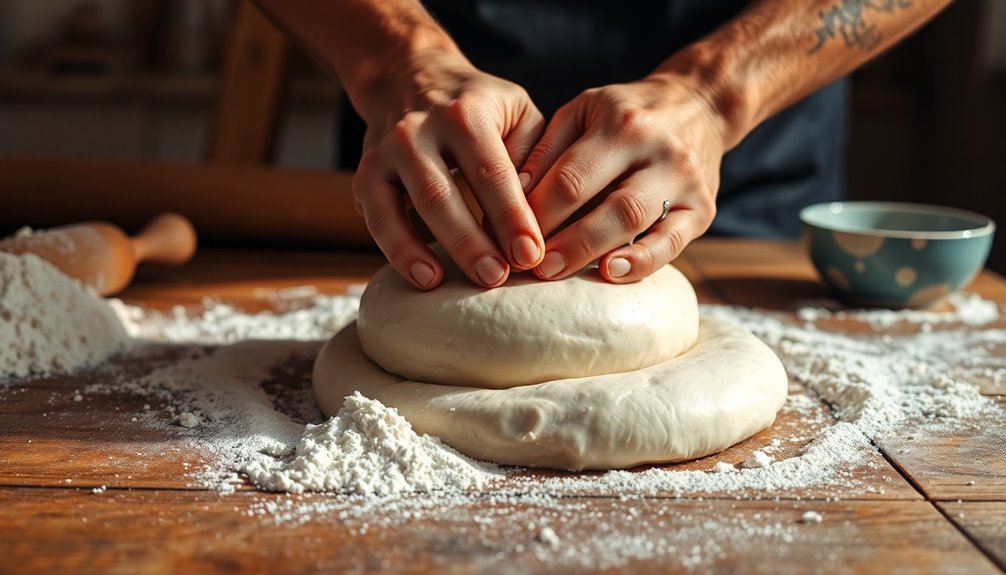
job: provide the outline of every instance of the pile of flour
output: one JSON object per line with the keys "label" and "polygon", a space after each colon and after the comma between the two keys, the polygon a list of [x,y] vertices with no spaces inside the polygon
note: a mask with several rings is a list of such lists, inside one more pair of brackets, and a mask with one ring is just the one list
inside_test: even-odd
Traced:
{"label": "pile of flour", "polygon": [[296,447],[296,453],[292,460],[270,465],[257,462],[243,469],[255,484],[264,489],[301,493],[306,490],[359,494],[390,495],[400,493],[451,491],[482,487],[492,478],[501,478],[505,476],[497,467],[473,460],[446,446],[436,437],[416,434],[409,423],[393,409],[357,393],[346,398],[339,414],[318,426],[308,424]]}
{"label": "pile of flour", "polygon": [[125,350],[130,345],[130,339],[122,325],[105,301],[88,291],[82,284],[68,277],[49,263],[31,254],[17,256],[0,251],[0,379],[67,372],[97,364],[112,354]]}

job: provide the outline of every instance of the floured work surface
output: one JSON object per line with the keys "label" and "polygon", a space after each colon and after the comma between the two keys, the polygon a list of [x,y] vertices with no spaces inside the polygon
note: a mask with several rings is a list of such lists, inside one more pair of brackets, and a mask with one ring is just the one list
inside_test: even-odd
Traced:
{"label": "floured work surface", "polygon": [[[681,265],[707,305],[702,312],[744,323],[778,350],[792,376],[790,397],[774,427],[720,454],[686,464],[626,472],[574,474],[511,469],[474,471],[460,490],[430,494],[353,495],[265,493],[235,479],[234,471],[290,462],[305,422],[322,423],[310,394],[310,364],[326,333],[353,315],[353,297],[319,297],[309,289],[281,290],[316,283],[337,292],[362,278],[339,278],[336,264],[303,259],[304,271],[286,283],[272,276],[265,290],[249,276],[242,299],[235,282],[226,282],[230,297],[245,309],[280,308],[286,315],[256,317],[219,304],[204,312],[199,304],[159,319],[133,308],[134,331],[188,343],[164,341],[74,376],[15,381],[0,385],[0,483],[0,570],[47,571],[55,567],[105,569],[140,564],[153,573],[193,566],[209,569],[296,570],[538,570],[653,567],[700,571],[889,571],[892,567],[993,573],[1006,556],[996,532],[995,500],[1006,501],[1006,457],[1002,457],[1003,348],[1000,314],[1006,286],[992,275],[976,284],[984,298],[958,299],[958,312],[898,318],[830,310],[795,246],[768,243],[740,244],[705,241],[694,247]],[[151,280],[134,290],[162,310],[170,303],[192,303],[193,283],[162,290]],[[227,278],[219,256],[213,254],[183,271],[195,278]],[[721,306],[779,292],[778,313]],[[967,500],[983,501],[981,521],[968,522]],[[760,257],[773,269],[771,280],[754,274]],[[417,478],[442,477],[413,466]],[[220,284],[203,281],[209,294]],[[289,341],[292,333],[314,341]],[[272,339],[222,343],[250,337]],[[248,270],[248,256],[235,265]]]}

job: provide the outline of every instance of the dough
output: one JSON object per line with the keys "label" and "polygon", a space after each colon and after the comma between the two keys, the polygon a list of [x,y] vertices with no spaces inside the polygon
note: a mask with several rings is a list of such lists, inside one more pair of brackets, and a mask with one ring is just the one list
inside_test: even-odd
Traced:
{"label": "dough", "polygon": [[501,389],[561,379],[632,371],[666,361],[691,348],[698,334],[698,313],[695,293],[687,279],[674,267],[666,266],[641,282],[624,285],[608,284],[594,268],[558,282],[543,282],[526,273],[513,275],[504,286],[487,291],[471,284],[454,266],[445,264],[445,283],[433,291],[419,293],[387,265],[373,277],[362,297],[358,323],[359,337],[366,355],[389,372],[417,381]]}
{"label": "dough", "polygon": [[458,385],[442,385],[412,381],[386,372],[365,356],[354,322],[338,333],[321,351],[314,365],[314,391],[323,411],[331,417],[339,411],[345,397],[356,391],[396,408],[418,432],[439,436],[445,443],[470,456],[506,464],[559,468],[568,470],[622,468],[648,463],[687,460],[718,452],[771,425],[787,394],[787,376],[778,358],[767,346],[743,328],[702,317],[697,342],[690,350],[671,360],[631,372],[565,379],[504,389],[488,389]]}

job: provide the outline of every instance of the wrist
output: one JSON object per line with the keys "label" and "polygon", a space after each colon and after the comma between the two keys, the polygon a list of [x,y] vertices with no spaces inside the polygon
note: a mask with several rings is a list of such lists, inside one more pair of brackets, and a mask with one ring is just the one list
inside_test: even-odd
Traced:
{"label": "wrist", "polygon": [[755,125],[754,112],[757,108],[757,92],[742,80],[738,58],[735,50],[705,41],[700,41],[689,46],[676,53],[653,72],[651,77],[680,84],[684,83],[705,102],[719,129],[724,150],[728,150],[737,145]]}

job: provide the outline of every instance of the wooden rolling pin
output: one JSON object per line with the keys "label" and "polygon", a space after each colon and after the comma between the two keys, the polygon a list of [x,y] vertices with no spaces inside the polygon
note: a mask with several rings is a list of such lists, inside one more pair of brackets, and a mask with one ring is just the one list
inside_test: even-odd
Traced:
{"label": "wooden rolling pin", "polygon": [[296,244],[316,247],[348,247],[373,249],[374,245],[363,218],[356,213],[351,189],[352,173],[317,170],[277,169],[251,166],[176,164],[108,159],[11,156],[0,154],[0,234],[12,231],[28,220],[40,227],[51,227],[84,220],[108,219],[131,229],[137,229],[155,215],[165,212],[183,213],[193,222],[202,240],[271,246]]}
{"label": "wooden rolling pin", "polygon": [[130,238],[117,226],[104,222],[86,222],[12,237],[0,241],[0,250],[17,254],[32,253],[48,261],[68,275],[91,287],[100,295],[114,294],[125,288],[132,279],[138,262],[149,262],[168,265],[180,265],[192,258],[196,248],[196,235],[192,224],[180,214],[166,213],[155,218],[135,237]]}

